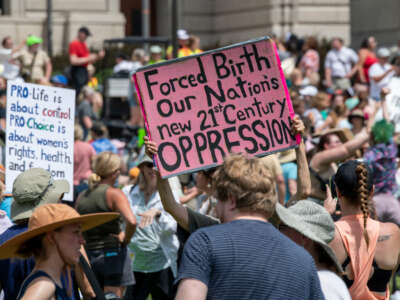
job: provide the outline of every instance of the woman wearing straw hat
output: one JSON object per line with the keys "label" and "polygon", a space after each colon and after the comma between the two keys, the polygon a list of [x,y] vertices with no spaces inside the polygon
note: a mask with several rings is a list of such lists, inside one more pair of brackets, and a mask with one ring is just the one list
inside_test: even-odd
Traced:
{"label": "woman wearing straw hat", "polygon": [[400,231],[397,225],[390,223],[382,223],[370,218],[371,200],[374,190],[372,173],[366,165],[352,159],[341,165],[334,178],[337,193],[342,212],[342,218],[335,223],[336,227],[336,234],[331,246],[344,270],[344,279],[348,287],[353,300],[377,300],[389,299],[389,282],[400,261]]}
{"label": "woman wearing straw hat", "polygon": [[9,240],[0,246],[0,259],[16,257],[29,257],[33,255],[36,262],[35,267],[32,272],[26,279],[22,285],[19,293],[18,300],[33,299],[37,300],[46,299],[66,300],[71,299],[71,289],[62,288],[61,277],[66,268],[70,267],[78,263],[80,256],[80,251],[81,247],[84,243],[82,232],[110,221],[118,217],[118,213],[112,213],[92,214],[84,216],[80,216],[75,210],[67,205],[61,204],[46,204],[35,209],[29,221],[28,230],[20,234]]}
{"label": "woman wearing straw hat", "polygon": [[126,245],[129,243],[136,229],[136,219],[131,209],[127,198],[121,190],[113,187],[120,173],[121,161],[118,155],[110,152],[102,152],[95,158],[93,172],[89,178],[89,189],[83,192],[78,198],[76,206],[78,212],[83,215],[86,214],[102,212],[119,212],[126,224],[125,231],[121,231],[121,219],[105,224],[89,231],[85,235],[86,244],[85,248],[95,274],[100,284],[104,288],[104,292],[110,292],[122,298],[126,287],[135,283],[131,267],[131,261],[128,254]]}

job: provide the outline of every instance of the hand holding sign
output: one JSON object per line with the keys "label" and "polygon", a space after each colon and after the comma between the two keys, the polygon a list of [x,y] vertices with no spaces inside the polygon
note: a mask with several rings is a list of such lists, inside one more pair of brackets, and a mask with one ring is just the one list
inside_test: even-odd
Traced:
{"label": "hand holding sign", "polygon": [[231,152],[242,152],[260,156],[296,146],[296,138],[292,133],[290,124],[293,111],[278,57],[272,41],[267,37],[257,40],[207,52],[202,54],[142,68],[134,76],[149,135],[158,146],[156,161],[160,173],[164,177],[190,172],[221,164],[225,155]]}
{"label": "hand holding sign", "polygon": [[303,136],[305,131],[305,126],[303,122],[299,116],[297,115],[296,114],[293,118],[292,123],[292,129],[293,135],[298,135]]}
{"label": "hand holding sign", "polygon": [[156,143],[152,141],[151,142],[147,136],[144,137],[145,152],[149,157],[153,159],[153,156],[157,154],[158,150],[158,147]]}

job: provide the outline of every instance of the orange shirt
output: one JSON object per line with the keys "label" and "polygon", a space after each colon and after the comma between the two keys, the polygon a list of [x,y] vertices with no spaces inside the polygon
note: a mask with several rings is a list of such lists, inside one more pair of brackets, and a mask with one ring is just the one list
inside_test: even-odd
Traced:
{"label": "orange shirt", "polygon": [[363,233],[363,214],[360,215],[351,215],[342,217],[335,225],[340,235],[351,262],[351,266],[354,274],[354,282],[349,289],[350,294],[353,300],[388,300],[390,295],[389,288],[387,286],[386,296],[382,296],[374,293],[369,290],[367,285],[373,262],[380,228],[380,223],[368,217],[367,228],[369,239],[369,245],[368,249]]}

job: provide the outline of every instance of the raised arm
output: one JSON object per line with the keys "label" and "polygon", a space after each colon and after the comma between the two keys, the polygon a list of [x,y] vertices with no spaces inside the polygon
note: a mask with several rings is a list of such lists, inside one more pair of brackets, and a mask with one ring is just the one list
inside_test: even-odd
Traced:
{"label": "raised arm", "polygon": [[136,218],[132,211],[128,200],[124,193],[120,189],[112,188],[108,188],[106,192],[106,199],[108,207],[113,210],[120,213],[124,219],[126,226],[125,232],[120,234],[120,242],[124,245],[128,245],[132,237],[136,230]]}
{"label": "raised arm", "polygon": [[383,117],[387,122],[391,122],[390,121],[389,113],[387,109],[386,96],[391,92],[389,88],[382,88],[381,93],[381,105],[382,109]]}
{"label": "raised arm", "polygon": [[[174,197],[168,179],[162,179],[159,173],[157,171],[157,188],[159,192],[162,204],[164,208],[177,222],[183,229],[189,231],[189,219],[187,209],[181,204],[176,201]],[[144,142],[146,150],[146,154],[151,157],[157,153],[158,149],[157,145],[153,142],[149,141],[148,137],[144,137]]]}
{"label": "raised arm", "polygon": [[69,57],[70,63],[71,65],[76,66],[82,66],[82,65],[90,63],[95,61],[97,57],[97,55],[95,54],[90,54],[89,56],[85,57],[78,57],[77,55],[73,54],[72,53]]}
{"label": "raised arm", "polygon": [[387,75],[396,70],[396,66],[391,66],[391,68],[390,68],[383,73],[383,74],[375,76],[371,76],[371,72],[370,74],[370,76],[375,82],[379,82],[384,79]]}
{"label": "raised arm", "polygon": [[318,170],[320,166],[343,160],[344,160],[352,155],[359,149],[363,146],[362,145],[368,141],[369,137],[367,130],[363,130],[363,131],[356,135],[353,139],[349,141],[344,144],[337,147],[319,152],[313,157],[310,163],[311,167]]}
{"label": "raised arm", "polygon": [[[306,155],[305,146],[302,138],[301,142],[296,150],[297,168],[297,193],[293,196],[291,200],[297,200],[306,199],[310,195],[311,191],[311,182],[309,168]],[[299,116],[295,116],[293,119],[292,128],[293,133],[303,135],[305,130],[305,126]]]}
{"label": "raised arm", "polygon": [[198,187],[194,187],[189,190],[188,191],[187,193],[182,196],[181,196],[179,200],[181,204],[184,204],[189,202],[193,199],[200,195],[201,195],[202,192],[201,191],[196,188]]}

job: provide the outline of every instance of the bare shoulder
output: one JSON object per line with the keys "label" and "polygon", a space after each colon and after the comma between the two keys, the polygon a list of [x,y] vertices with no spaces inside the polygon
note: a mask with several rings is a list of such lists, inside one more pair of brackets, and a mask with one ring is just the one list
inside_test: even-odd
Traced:
{"label": "bare shoulder", "polygon": [[53,281],[50,279],[46,277],[40,277],[31,282],[33,283],[31,283],[27,288],[23,297],[21,300],[35,299],[40,300],[51,300],[55,294],[56,287]]}
{"label": "bare shoulder", "polygon": [[380,230],[378,240],[378,242],[382,242],[387,240],[391,240],[395,241],[400,242],[400,232],[399,228],[396,224],[392,223],[380,223]]}
{"label": "bare shoulder", "polygon": [[121,197],[125,198],[126,197],[122,190],[117,188],[111,187],[109,188],[108,188],[106,192],[106,196],[116,197],[117,198]]}
{"label": "bare shoulder", "polygon": [[399,260],[400,238],[400,231],[397,225],[393,223],[380,223],[380,228],[375,255],[375,260],[380,268],[387,270],[391,270],[395,269],[397,265]]}
{"label": "bare shoulder", "polygon": [[337,229],[335,227],[335,234],[334,239],[330,242],[329,246],[332,248],[336,255],[339,261],[339,262],[343,262],[346,258],[347,257],[347,253],[344,246],[341,236]]}

